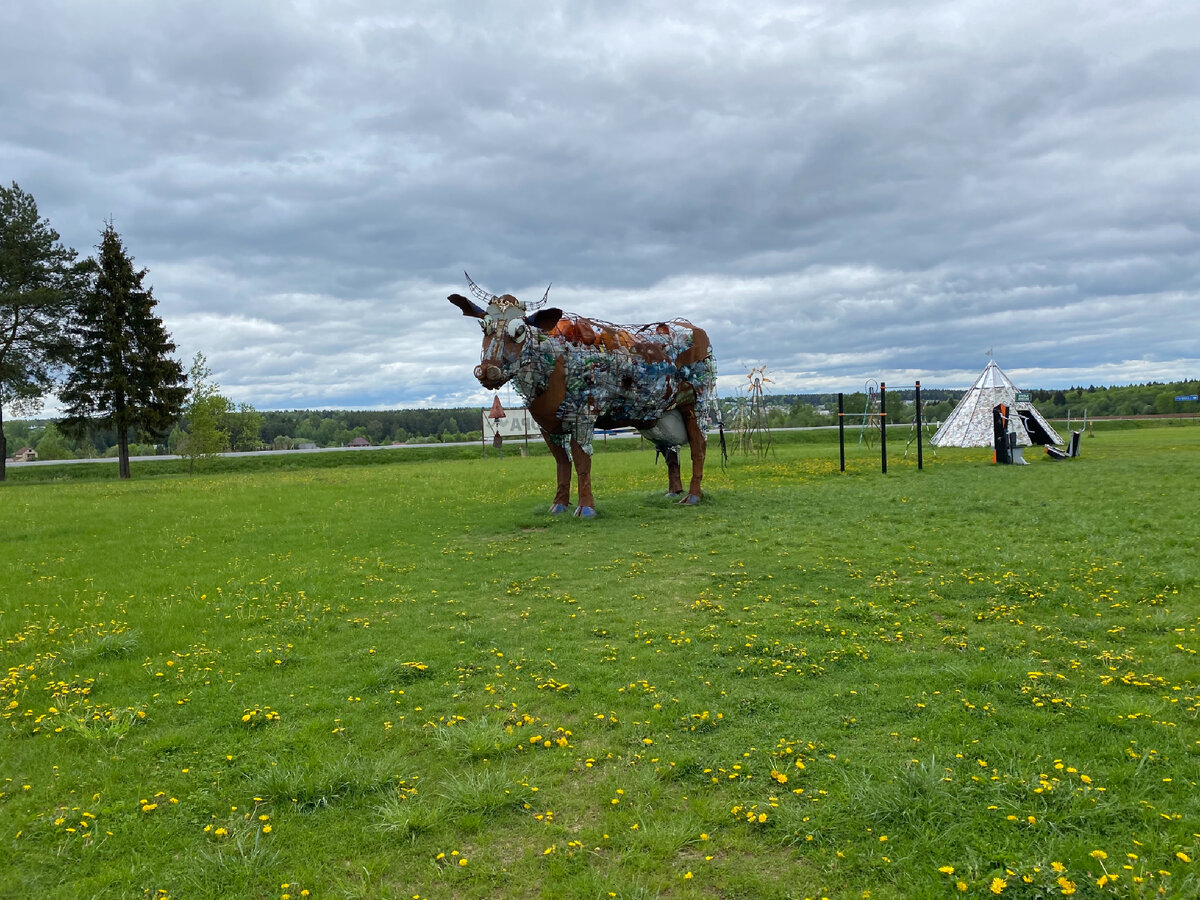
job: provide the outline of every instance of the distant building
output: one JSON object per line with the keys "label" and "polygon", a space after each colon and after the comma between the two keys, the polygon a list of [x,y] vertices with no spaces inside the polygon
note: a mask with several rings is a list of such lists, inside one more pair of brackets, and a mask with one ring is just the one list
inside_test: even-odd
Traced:
{"label": "distant building", "polygon": [[12,462],[29,462],[37,460],[37,452],[31,447],[24,447],[17,451],[12,458]]}
{"label": "distant building", "polygon": [[354,448],[370,447],[371,445],[368,439],[360,436],[351,440],[347,446]]}

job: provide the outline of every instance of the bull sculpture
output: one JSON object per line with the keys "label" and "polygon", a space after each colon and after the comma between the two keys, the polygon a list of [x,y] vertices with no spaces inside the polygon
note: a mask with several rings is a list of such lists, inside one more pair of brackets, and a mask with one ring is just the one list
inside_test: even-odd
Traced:
{"label": "bull sculpture", "polygon": [[678,448],[688,444],[693,465],[689,487],[680,504],[699,503],[706,449],[705,429],[715,408],[715,366],[707,333],[683,319],[626,327],[563,312],[557,308],[540,309],[546,296],[529,312],[525,303],[510,295],[496,296],[481,289],[466,276],[472,292],[485,306],[456,293],[447,298],[467,316],[479,319],[484,334],[480,363],[473,372],[484,388],[495,390],[511,381],[538,425],[557,464],[557,489],[549,512],[557,515],[569,509],[572,465],[577,477],[578,505],[573,514],[591,519],[596,513],[591,481],[591,460],[595,428],[635,427],[663,453],[668,467],[668,495],[683,494]]}

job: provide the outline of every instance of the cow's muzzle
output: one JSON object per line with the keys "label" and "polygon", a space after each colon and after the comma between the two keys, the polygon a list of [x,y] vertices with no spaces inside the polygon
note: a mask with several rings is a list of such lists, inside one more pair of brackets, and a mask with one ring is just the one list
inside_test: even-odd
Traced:
{"label": "cow's muzzle", "polygon": [[505,380],[499,367],[492,365],[484,366],[479,364],[474,371],[474,375],[485,388],[491,389],[495,389],[503,385]]}

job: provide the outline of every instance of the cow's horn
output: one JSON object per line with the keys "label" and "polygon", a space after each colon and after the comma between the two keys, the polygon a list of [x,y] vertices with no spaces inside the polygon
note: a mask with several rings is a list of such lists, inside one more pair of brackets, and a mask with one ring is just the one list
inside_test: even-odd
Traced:
{"label": "cow's horn", "polygon": [[477,285],[470,277],[468,273],[464,270],[464,274],[468,282],[471,292],[479,299],[485,303],[490,303],[495,302],[498,298],[494,295],[486,291]]}

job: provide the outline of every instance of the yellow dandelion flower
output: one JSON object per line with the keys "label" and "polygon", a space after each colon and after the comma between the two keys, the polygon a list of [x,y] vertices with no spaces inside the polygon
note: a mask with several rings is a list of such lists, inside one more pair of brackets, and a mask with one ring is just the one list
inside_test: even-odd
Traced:
{"label": "yellow dandelion flower", "polygon": [[955,867],[948,865],[944,865],[946,866],[939,867],[938,872],[948,875],[953,875],[955,872]]}
{"label": "yellow dandelion flower", "polygon": [[1089,855],[1093,858],[1101,861],[1107,859],[1107,854],[1105,851],[1098,849],[1090,851]]}
{"label": "yellow dandelion flower", "polygon": [[458,864],[460,867],[464,867],[468,865],[468,860],[466,857],[462,857],[458,860]]}
{"label": "yellow dandelion flower", "polygon": [[1185,853],[1181,851],[1175,854],[1176,858],[1185,863],[1191,863],[1191,858]]}
{"label": "yellow dandelion flower", "polygon": [[990,892],[997,895],[1001,894],[1007,886],[1007,880],[999,877],[994,877],[989,886]]}

